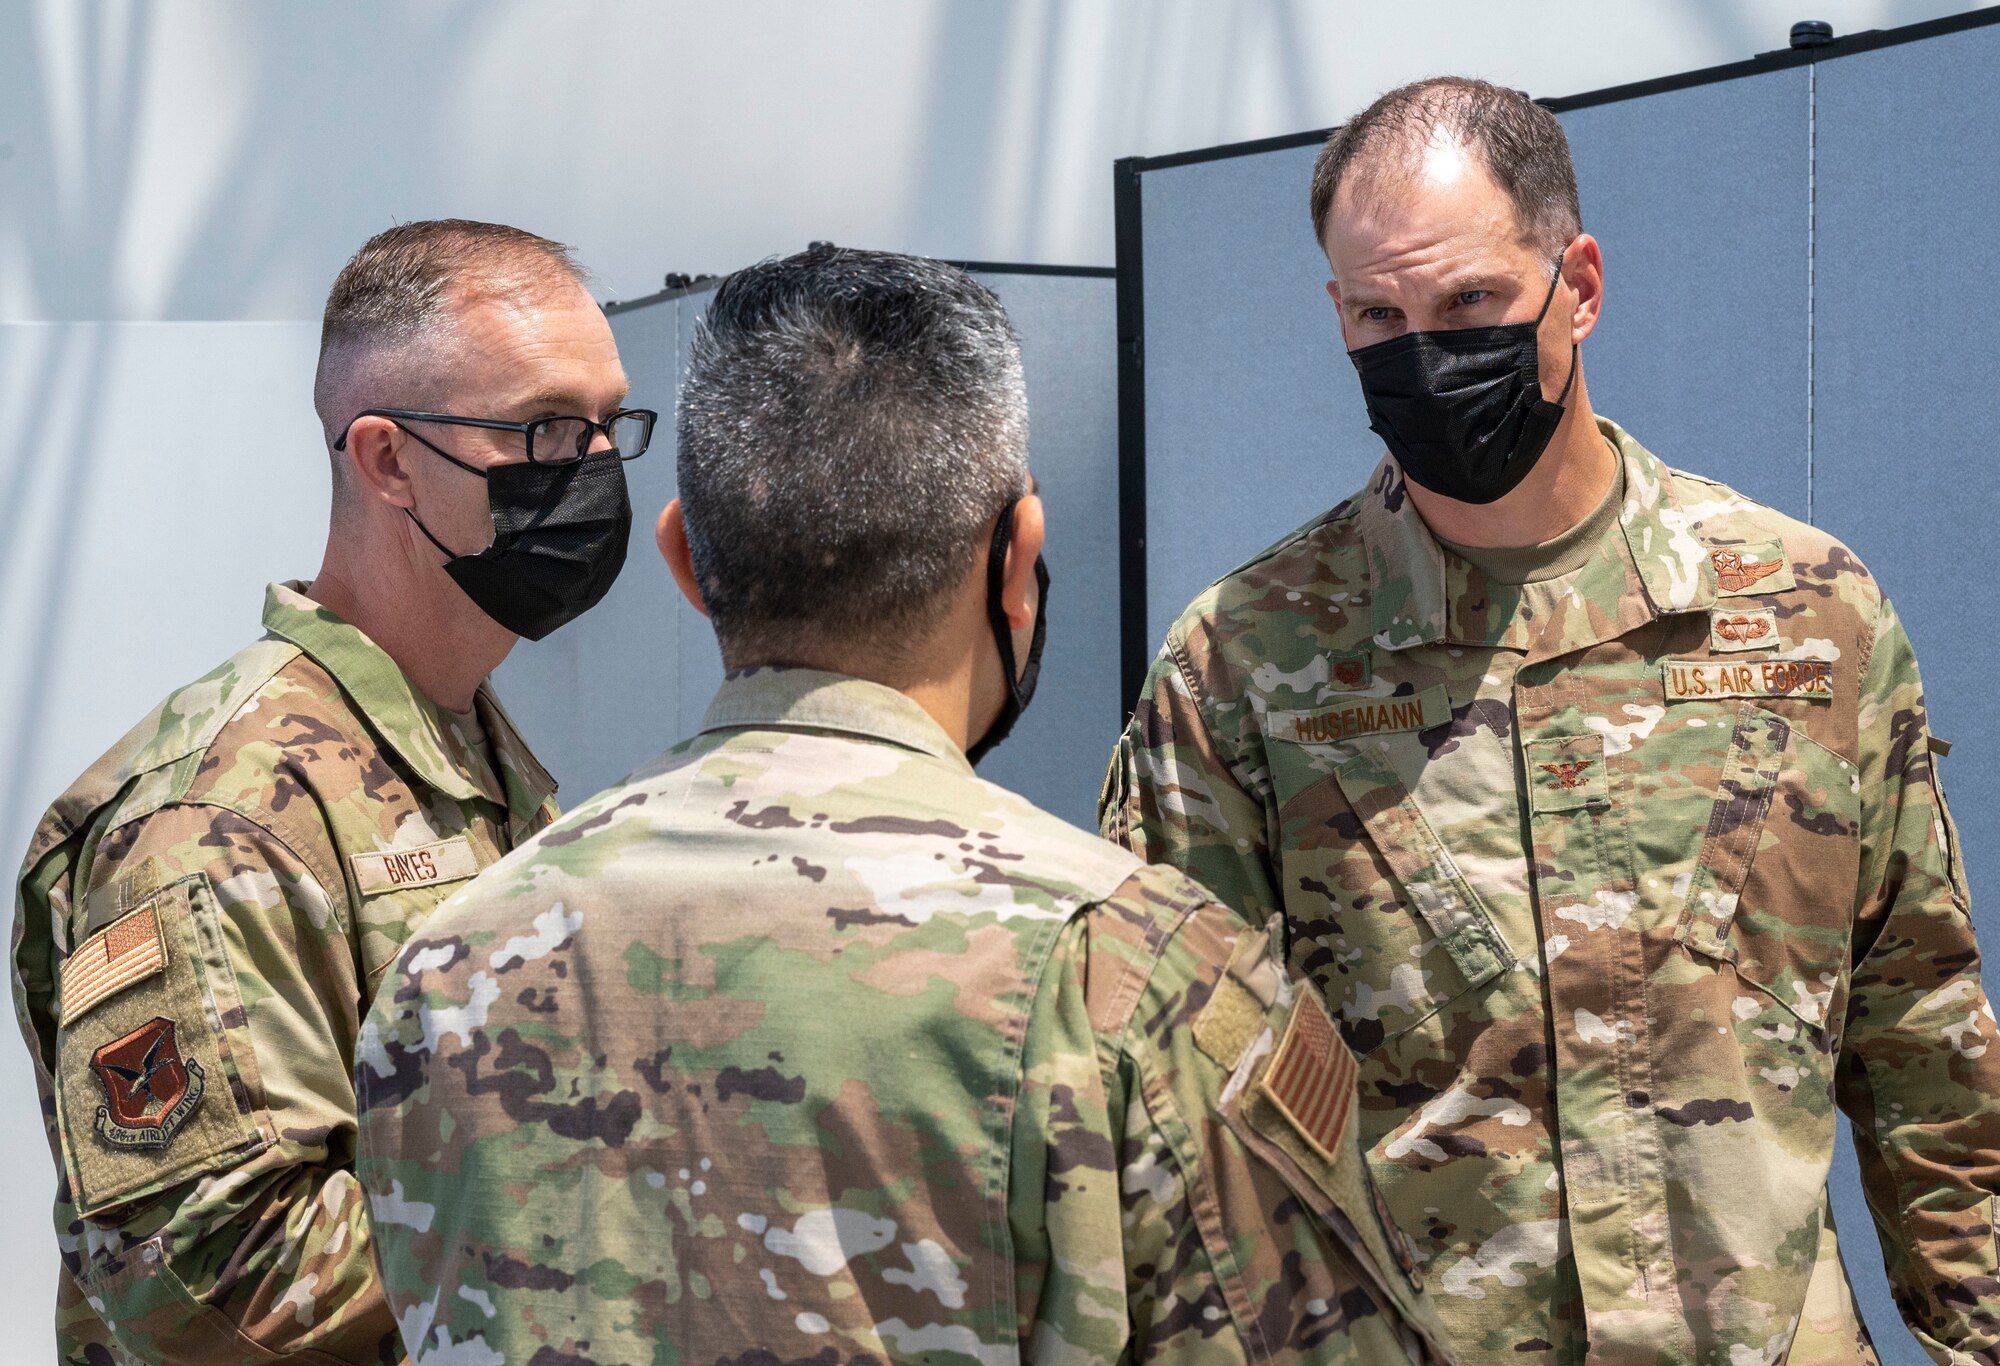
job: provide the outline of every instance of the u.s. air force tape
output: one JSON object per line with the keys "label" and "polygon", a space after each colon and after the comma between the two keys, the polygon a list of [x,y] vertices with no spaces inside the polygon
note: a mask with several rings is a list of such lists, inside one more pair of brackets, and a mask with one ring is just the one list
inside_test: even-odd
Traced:
{"label": "u.s. air force tape", "polygon": [[1796,698],[1828,702],[1833,697],[1834,669],[1832,661],[1806,658],[1768,658],[1742,662],[1669,660],[1662,663],[1663,689],[1667,703],[1739,698]]}

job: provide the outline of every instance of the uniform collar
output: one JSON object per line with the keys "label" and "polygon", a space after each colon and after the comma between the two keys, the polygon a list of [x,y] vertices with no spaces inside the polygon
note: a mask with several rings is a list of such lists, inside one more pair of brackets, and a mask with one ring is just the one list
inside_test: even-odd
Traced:
{"label": "uniform collar", "polygon": [[840,674],[804,668],[764,666],[729,673],[708,709],[701,728],[704,733],[729,729],[810,730],[832,732],[895,745],[931,756],[969,776],[973,771],[963,752],[922,707],[904,693],[880,684]]}
{"label": "uniform collar", "polygon": [[[1682,506],[1668,468],[1615,423],[1600,416],[1596,424],[1624,463],[1625,499],[1619,515],[1620,544],[1579,571],[1578,593],[1585,598],[1619,597],[1616,613],[1574,614],[1557,641],[1539,640],[1532,653],[1551,654],[1583,647],[1661,615],[1708,609],[1716,597],[1710,554],[1696,534],[1699,511]],[[1528,647],[1507,606],[1518,593],[1492,594],[1483,573],[1471,572],[1445,552],[1419,516],[1395,459],[1385,455],[1360,499],[1359,524],[1370,572],[1372,628],[1376,645],[1389,651],[1442,642]]]}
{"label": "uniform collar", "polygon": [[475,706],[500,769],[501,791],[485,775],[475,775],[452,761],[444,737],[444,720],[436,706],[416,690],[393,659],[361,631],[306,596],[304,582],[282,582],[268,585],[262,622],[268,632],[299,647],[334,678],[369,728],[428,785],[454,800],[485,798],[517,820],[529,820],[555,790],[555,782],[534,758],[485,680],[475,693]]}

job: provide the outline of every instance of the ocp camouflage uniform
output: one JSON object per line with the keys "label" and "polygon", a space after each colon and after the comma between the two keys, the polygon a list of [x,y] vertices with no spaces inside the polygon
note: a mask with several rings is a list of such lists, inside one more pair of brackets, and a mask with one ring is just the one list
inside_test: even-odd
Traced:
{"label": "ocp camouflage uniform", "polygon": [[55,1219],[64,1265],[57,1324],[64,1362],[395,1362],[402,1352],[373,1271],[370,1219],[351,1170],[355,1125],[351,1073],[361,1012],[394,954],[445,893],[554,817],[553,786],[484,686],[474,709],[485,742],[456,732],[374,643],[303,596],[302,585],[272,585],[263,615],[267,634],[205,678],[173,694],[54,803],[36,832],[21,873],[14,934],[13,989],[60,1175]]}
{"label": "ocp camouflage uniform", "polygon": [[1321,988],[1360,1062],[1364,1140],[1390,1206],[1414,1237],[1454,1349],[1471,1360],[1746,1363],[1872,1360],[1837,1254],[1825,1191],[1838,1105],[1852,1118],[1865,1182],[1903,1312],[1939,1361],[2000,1360],[1993,1199],[2000,1182],[2000,1060],[1948,816],[1936,783],[1917,667],[1897,616],[1855,556],[1829,537],[1710,482],[1669,470],[1612,423],[1601,424],[1623,464],[1621,525],[1568,577],[1511,587],[1441,549],[1417,514],[1393,460],[1358,495],[1214,585],[1174,625],[1114,760],[1101,815],[1106,833],[1199,879],[1256,923],[1283,921],[1292,965]]}
{"label": "ocp camouflage uniform", "polygon": [[408,1345],[456,1362],[611,1363],[1084,1360],[1395,1362],[1424,1359],[1430,1316],[1378,1218],[1351,1122],[1351,1059],[1314,996],[1291,990],[1268,941],[1177,873],[1152,868],[974,777],[959,750],[913,701],[887,687],[807,670],[750,670],[726,680],[699,735],[573,813],[453,899],[411,940],[369,1014],[359,1059],[362,1182],[371,1192],[385,1286]]}

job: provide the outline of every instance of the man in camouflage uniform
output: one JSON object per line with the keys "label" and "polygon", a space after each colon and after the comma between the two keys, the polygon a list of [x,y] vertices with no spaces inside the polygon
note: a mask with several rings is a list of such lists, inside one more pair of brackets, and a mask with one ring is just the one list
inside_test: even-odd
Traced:
{"label": "man in camouflage uniform", "polygon": [[[452,222],[406,224],[369,242],[342,273],[329,298],[316,398],[336,459],[331,536],[318,578],[269,588],[260,638],[209,675],[171,695],[56,801],[37,830],[19,878],[12,983],[60,1176],[55,1214],[63,1261],[58,1314],[59,1357],[68,1363],[395,1362],[403,1355],[374,1273],[370,1214],[352,1173],[355,1121],[351,1074],[361,1016],[390,959],[444,894],[554,817],[553,787],[483,680],[516,637],[449,577],[413,522],[463,547],[483,545],[489,498],[485,486],[425,452],[425,436],[478,470],[520,463],[524,433],[355,415],[384,402],[511,420],[564,410],[598,418],[615,409],[626,388],[610,333],[563,248],[512,228]],[[506,553],[486,553],[496,572],[477,589],[500,612]]]}
{"label": "man in camouflage uniform", "polygon": [[1042,510],[1028,486],[1019,348],[996,298],[957,269],[909,258],[824,248],[732,276],[711,303],[681,395],[680,499],[661,516],[660,544],[688,596],[712,614],[730,672],[698,735],[555,825],[448,902],[411,941],[376,998],[359,1050],[360,1178],[371,1193],[385,1286],[412,1355],[486,1362],[1170,1360],[1392,1363],[1433,1358],[1429,1311],[1374,1203],[1352,1125],[1352,1062],[1314,993],[1289,984],[1269,941],[1180,875],[1142,863],[974,777],[971,766],[1025,704],[1040,647]]}
{"label": "man in camouflage uniform", "polygon": [[1873,1360],[1840,1264],[1825,1191],[1838,1105],[1852,1120],[1868,1194],[1906,1320],[1940,1362],[1996,1361],[2000,1314],[1992,1213],[2000,1162],[2000,1057],[1910,645],[1881,589],[1831,537],[1664,463],[1588,406],[1578,354],[1603,297],[1601,255],[1579,225],[1567,146],[1553,117],[1512,92],[1449,78],[1394,91],[1331,138],[1314,179],[1314,219],[1337,277],[1331,288],[1374,425],[1392,449],[1359,493],[1208,589],[1173,626],[1114,759],[1101,812],[1106,834],[1195,875],[1257,924],[1282,924],[1293,967],[1321,989],[1360,1061],[1362,1126],[1375,1178],[1415,1242],[1441,1317],[1468,1362],[1816,1363]]}

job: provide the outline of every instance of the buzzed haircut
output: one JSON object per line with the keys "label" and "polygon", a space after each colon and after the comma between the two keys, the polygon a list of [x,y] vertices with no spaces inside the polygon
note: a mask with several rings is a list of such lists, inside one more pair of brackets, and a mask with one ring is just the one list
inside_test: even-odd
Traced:
{"label": "buzzed haircut", "polygon": [[[342,406],[352,398],[344,393],[355,367],[376,351],[402,347],[442,333],[450,325],[452,309],[478,299],[588,283],[588,277],[567,246],[511,226],[461,219],[420,220],[398,225],[371,237],[344,266],[331,287],[324,313],[314,394],[315,406],[331,444],[354,415]],[[411,393],[369,396],[370,406],[409,406]],[[408,382],[422,385],[422,377],[411,375]]]}
{"label": "buzzed haircut", "polygon": [[998,512],[1027,491],[1027,409],[1018,339],[997,297],[960,269],[926,258],[818,245],[732,274],[719,287],[695,336],[677,407],[679,488],[696,574],[725,658],[732,664],[804,662],[817,650],[866,644],[890,657],[919,641],[944,618]]}
{"label": "buzzed haircut", "polygon": [[1477,79],[1450,76],[1417,81],[1386,93],[1327,138],[1315,165],[1309,197],[1315,241],[1325,242],[1327,219],[1342,181],[1354,176],[1357,186],[1410,169],[1425,147],[1440,138],[1465,148],[1482,162],[1510,199],[1524,240],[1554,257],[1582,230],[1574,165],[1563,129],[1553,114],[1521,93]]}

